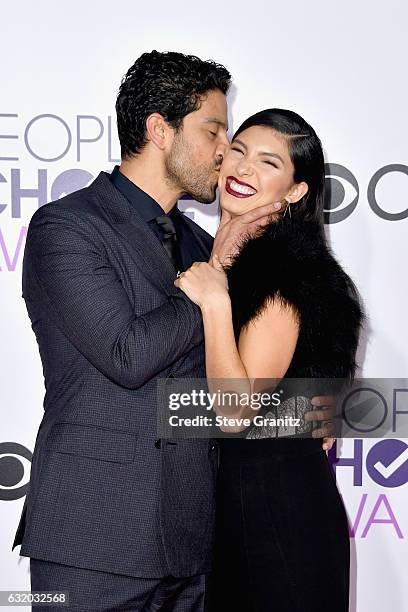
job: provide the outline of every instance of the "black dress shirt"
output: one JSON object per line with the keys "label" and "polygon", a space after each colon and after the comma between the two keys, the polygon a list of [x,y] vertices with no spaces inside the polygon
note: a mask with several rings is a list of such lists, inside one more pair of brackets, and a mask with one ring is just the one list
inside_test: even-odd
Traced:
{"label": "black dress shirt", "polygon": [[[156,222],[154,218],[166,214],[161,206],[150,196],[136,185],[120,172],[119,167],[116,165],[109,178],[115,186],[137,210],[140,215],[161,242],[163,237],[162,230]],[[183,215],[175,205],[168,215],[172,220],[174,224],[180,251],[181,263],[181,267],[182,271],[186,270],[196,261],[201,261],[201,250],[192,232],[183,219]]]}

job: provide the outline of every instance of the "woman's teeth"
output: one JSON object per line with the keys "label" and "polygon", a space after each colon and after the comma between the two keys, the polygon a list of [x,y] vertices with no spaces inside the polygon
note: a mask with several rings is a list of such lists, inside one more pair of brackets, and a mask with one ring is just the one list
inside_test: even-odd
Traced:
{"label": "woman's teeth", "polygon": [[231,181],[230,182],[230,188],[238,193],[245,195],[253,195],[257,192],[254,190],[248,187],[249,186],[241,185],[233,180]]}

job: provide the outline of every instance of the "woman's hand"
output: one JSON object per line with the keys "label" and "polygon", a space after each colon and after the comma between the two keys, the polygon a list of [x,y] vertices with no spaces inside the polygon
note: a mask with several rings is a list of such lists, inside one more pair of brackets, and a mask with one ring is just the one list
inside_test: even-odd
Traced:
{"label": "woman's hand", "polygon": [[238,253],[243,240],[247,237],[252,237],[256,235],[259,230],[269,224],[276,219],[279,212],[282,208],[280,201],[275,203],[265,205],[232,218],[228,211],[222,210],[220,223],[214,241],[210,262],[212,264],[213,255],[218,255],[220,262],[224,265],[228,265],[233,257]]}
{"label": "woman's hand", "polygon": [[219,260],[217,255],[214,255],[211,261],[211,264],[203,262],[196,262],[187,270],[181,273],[179,277],[174,281],[174,285],[180,289],[196,304],[201,308],[209,304],[214,305],[225,302],[229,298],[227,277]]}

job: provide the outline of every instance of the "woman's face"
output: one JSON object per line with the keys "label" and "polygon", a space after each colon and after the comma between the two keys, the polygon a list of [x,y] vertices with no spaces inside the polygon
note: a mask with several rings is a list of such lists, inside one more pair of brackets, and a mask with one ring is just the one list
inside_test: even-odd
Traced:
{"label": "woman's face", "polygon": [[264,205],[280,201],[286,198],[291,202],[297,202],[307,191],[307,183],[294,184],[294,169],[285,138],[270,128],[261,126],[254,126],[240,133],[231,144],[222,164],[219,178],[220,202],[222,209],[227,211],[233,216],[237,216]]}

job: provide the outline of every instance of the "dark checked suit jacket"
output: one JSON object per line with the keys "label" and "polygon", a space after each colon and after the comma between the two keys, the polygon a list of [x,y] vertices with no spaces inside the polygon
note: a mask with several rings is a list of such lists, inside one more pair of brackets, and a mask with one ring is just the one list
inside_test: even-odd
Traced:
{"label": "dark checked suit jacket", "polygon": [[[213,534],[217,448],[211,440],[156,441],[157,377],[205,377],[202,321],[199,309],[173,285],[175,270],[162,244],[103,171],[90,186],[38,209],[30,221],[23,264],[23,295],[39,347],[45,380],[44,416],[36,439],[29,489],[13,547],[21,543],[21,555],[92,569],[135,576],[157,578],[170,574],[179,577],[208,572]],[[200,245],[203,261],[207,261],[213,239],[190,219],[183,217]]]}

